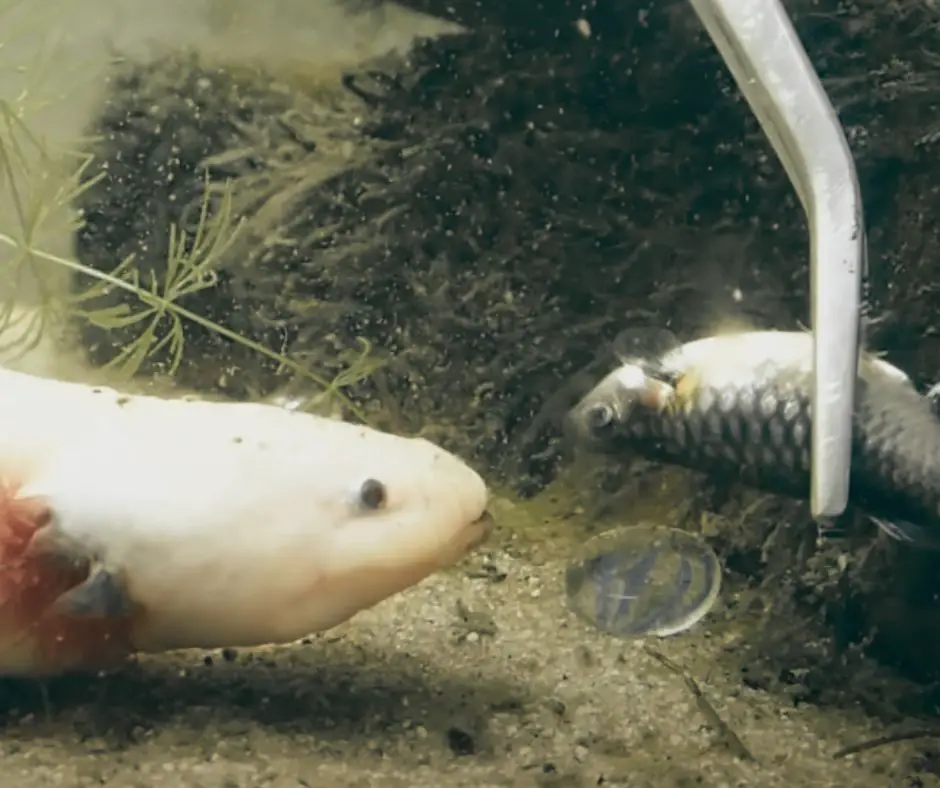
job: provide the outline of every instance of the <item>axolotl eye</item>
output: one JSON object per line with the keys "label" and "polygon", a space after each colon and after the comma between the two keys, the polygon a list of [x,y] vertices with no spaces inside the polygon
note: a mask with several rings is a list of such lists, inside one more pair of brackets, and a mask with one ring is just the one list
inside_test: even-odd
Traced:
{"label": "axolotl eye", "polygon": [[385,485],[377,479],[371,478],[367,478],[360,486],[358,492],[358,499],[359,505],[368,510],[377,510],[383,507],[387,501],[387,491]]}

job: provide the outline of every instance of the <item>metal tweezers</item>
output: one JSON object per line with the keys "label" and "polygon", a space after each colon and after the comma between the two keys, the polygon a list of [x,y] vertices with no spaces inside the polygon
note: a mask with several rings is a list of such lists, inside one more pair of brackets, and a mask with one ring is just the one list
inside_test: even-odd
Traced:
{"label": "metal tweezers", "polygon": [[861,280],[867,272],[867,253],[861,198],[854,161],[836,115],[786,13],[779,0],[689,0],[783,164],[807,215],[811,247],[811,317],[814,345],[811,508],[814,519],[837,517],[847,508],[853,412],[860,343]]}

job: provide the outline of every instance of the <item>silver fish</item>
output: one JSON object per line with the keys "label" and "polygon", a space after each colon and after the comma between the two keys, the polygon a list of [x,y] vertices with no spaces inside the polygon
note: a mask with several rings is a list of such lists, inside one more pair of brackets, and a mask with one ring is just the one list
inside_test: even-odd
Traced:
{"label": "silver fish", "polygon": [[[566,426],[579,442],[608,453],[634,452],[647,458],[737,480],[771,493],[807,500],[810,492],[812,357],[812,335],[804,332],[761,331],[713,336],[669,348],[645,357],[638,350],[620,355],[624,363],[604,378],[568,413]],[[892,538],[940,550],[940,423],[930,398],[921,394],[905,373],[876,356],[864,353],[860,361],[854,416],[850,493],[850,504],[864,512]]]}

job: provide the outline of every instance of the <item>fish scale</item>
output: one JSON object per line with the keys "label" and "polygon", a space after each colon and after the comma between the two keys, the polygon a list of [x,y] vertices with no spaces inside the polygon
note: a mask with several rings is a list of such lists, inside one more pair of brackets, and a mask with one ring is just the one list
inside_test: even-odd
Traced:
{"label": "fish scale", "polygon": [[619,427],[618,442],[625,441],[651,455],[672,463],[693,467],[716,463],[755,482],[766,476],[776,476],[781,468],[785,470],[778,482],[789,489],[804,483],[808,485],[810,418],[809,400],[794,399],[787,386],[760,383],[760,388],[749,386],[732,389],[719,389],[706,385],[695,388],[676,406],[661,412],[650,409],[635,410],[632,418]]}

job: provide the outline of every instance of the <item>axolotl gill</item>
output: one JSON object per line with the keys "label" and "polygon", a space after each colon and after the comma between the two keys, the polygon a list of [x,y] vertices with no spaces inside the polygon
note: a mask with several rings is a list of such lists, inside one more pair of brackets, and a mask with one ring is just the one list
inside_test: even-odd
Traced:
{"label": "axolotl gill", "polygon": [[264,404],[215,402],[142,396],[0,369],[0,628],[0,674],[33,676],[116,667],[131,654],[189,648],[243,647],[292,641],[330,628],[458,561],[484,540],[490,527],[487,488],[481,476],[462,460],[425,439],[402,437],[362,426]]}

